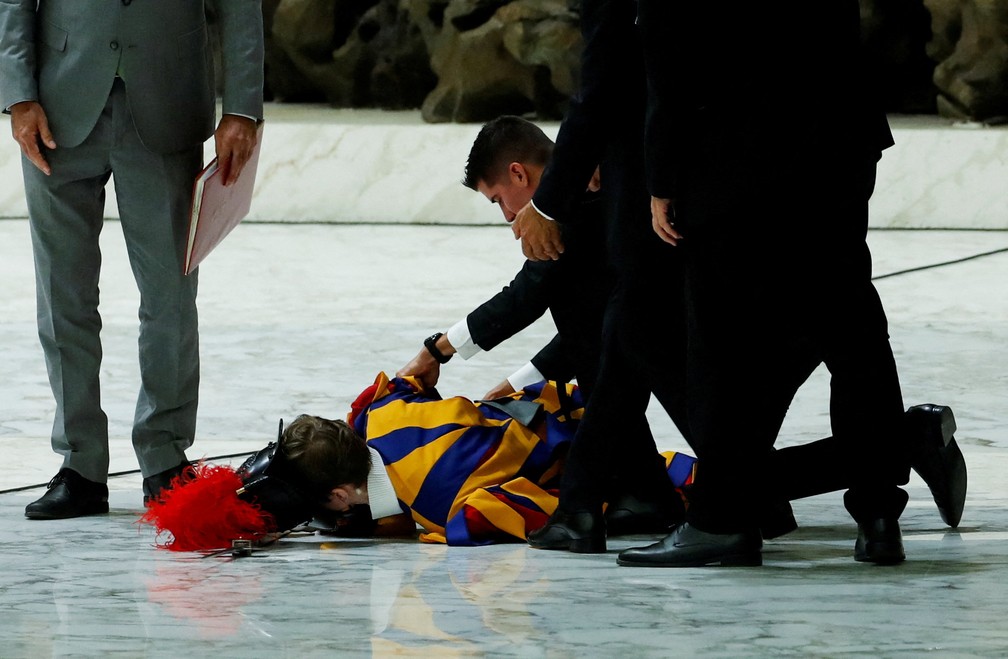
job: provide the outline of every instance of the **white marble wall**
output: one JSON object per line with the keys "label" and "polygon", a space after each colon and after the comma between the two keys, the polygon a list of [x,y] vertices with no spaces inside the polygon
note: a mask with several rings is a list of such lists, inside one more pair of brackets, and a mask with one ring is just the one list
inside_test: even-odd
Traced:
{"label": "white marble wall", "polygon": [[1008,176],[1008,127],[987,127],[977,124],[954,124],[931,117],[891,117],[896,145],[884,153],[878,172],[878,183],[872,203],[872,226],[891,228],[943,228],[1008,229],[1008,191],[1005,186]]}
{"label": "white marble wall", "polygon": [[[478,124],[424,124],[416,112],[393,112],[337,110],[324,107],[269,105],[259,175],[249,221],[352,223],[358,222],[484,224],[500,219],[481,197],[471,194],[459,183],[472,140],[478,131]],[[887,151],[880,166],[878,187],[873,202],[873,227],[1008,229],[1008,195],[1003,188],[1008,176],[1008,129],[954,124],[932,117],[892,117],[897,146]],[[26,213],[20,181],[20,161],[13,141],[0,151],[0,217],[24,217]],[[109,192],[108,214],[116,217],[114,190]],[[557,123],[543,125],[549,135],[555,135]]]}

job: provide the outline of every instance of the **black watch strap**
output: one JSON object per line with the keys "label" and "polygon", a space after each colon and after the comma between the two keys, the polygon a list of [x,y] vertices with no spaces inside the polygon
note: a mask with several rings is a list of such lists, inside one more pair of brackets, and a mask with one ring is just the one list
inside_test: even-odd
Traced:
{"label": "black watch strap", "polygon": [[444,334],[441,332],[437,332],[424,340],[423,344],[428,351],[439,364],[444,364],[448,362],[453,355],[445,355],[437,348],[436,343],[439,338]]}

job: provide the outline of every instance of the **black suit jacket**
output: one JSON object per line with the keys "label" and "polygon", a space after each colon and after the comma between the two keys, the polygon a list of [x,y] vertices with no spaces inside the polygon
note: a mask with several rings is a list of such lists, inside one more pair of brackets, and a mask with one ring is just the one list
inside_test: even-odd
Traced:
{"label": "black suit jacket", "polygon": [[[641,106],[644,83],[644,75],[639,42],[634,24],[636,8],[635,0],[583,0],[581,12],[581,25],[583,40],[580,89],[572,98],[569,109],[559,130],[554,151],[533,199],[537,208],[561,223],[579,222],[579,216],[572,211],[596,168],[611,157],[613,148],[636,136],[638,142],[641,136]],[[621,177],[611,177],[608,181],[603,178],[603,186],[611,201],[620,195],[612,187]]]}
{"label": "black suit jacket", "polygon": [[650,93],[646,141],[648,186],[654,196],[673,199],[681,223],[702,222],[712,214],[743,208],[763,207],[766,190],[780,190],[787,179],[814,170],[820,162],[880,157],[881,150],[892,144],[892,137],[876,97],[860,43],[860,14],[857,0],[785,0],[769,4],[738,0],[716,3],[639,0],[639,15]]}
{"label": "black suit jacket", "polygon": [[605,264],[604,218],[605,201],[601,194],[582,193],[577,196],[578,222],[564,227],[563,236],[566,248],[558,261],[526,261],[511,283],[468,315],[467,322],[472,340],[484,350],[489,350],[527,327],[549,310],[557,328],[557,336],[531,360],[546,379],[565,381],[577,377],[580,385],[590,389],[594,379],[601,342],[602,320],[612,281]]}
{"label": "black suit jacket", "polygon": [[584,44],[581,68],[581,85],[560,128],[553,153],[533,200],[538,209],[565,225],[578,222],[578,216],[568,210],[570,200],[577,198],[598,165],[601,170],[601,179],[608,201],[606,238],[609,263],[622,286],[654,288],[654,279],[677,258],[673,250],[659,240],[651,229],[648,193],[644,185],[643,156],[646,83],[643,52],[636,22],[638,3],[634,0],[583,0],[580,21]]}

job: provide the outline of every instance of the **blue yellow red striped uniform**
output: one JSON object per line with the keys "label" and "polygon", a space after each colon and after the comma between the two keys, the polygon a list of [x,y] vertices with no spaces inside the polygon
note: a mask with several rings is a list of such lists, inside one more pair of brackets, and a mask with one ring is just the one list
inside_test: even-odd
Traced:
{"label": "blue yellow red striped uniform", "polygon": [[[556,489],[565,456],[583,411],[581,396],[575,385],[540,382],[512,395],[515,400],[530,401],[542,407],[530,428],[493,405],[460,397],[442,399],[434,390],[427,391],[413,378],[390,379],[383,373],[354,403],[349,422],[381,456],[402,506],[424,530],[421,540],[467,546],[525,539],[526,533],[543,525],[557,505]],[[680,487],[692,482],[696,459],[682,453],[664,453],[674,485]]]}

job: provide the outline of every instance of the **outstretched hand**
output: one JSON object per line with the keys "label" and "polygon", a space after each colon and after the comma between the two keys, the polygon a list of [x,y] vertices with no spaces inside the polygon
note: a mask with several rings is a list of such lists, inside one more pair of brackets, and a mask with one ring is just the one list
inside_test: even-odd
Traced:
{"label": "outstretched hand", "polygon": [[560,229],[557,223],[544,217],[529,203],[519,210],[512,222],[512,230],[516,239],[521,239],[523,253],[526,258],[534,261],[557,260],[564,250]]}
{"label": "outstretched hand", "polygon": [[485,400],[494,400],[500,398],[509,396],[515,393],[515,390],[508,380],[505,380],[494,387],[494,388],[487,392],[483,398]]}
{"label": "outstretched hand", "polygon": [[50,130],[47,117],[41,105],[35,101],[25,101],[11,105],[11,125],[13,137],[18,143],[24,156],[36,167],[47,175],[51,175],[51,168],[41,151],[40,144],[49,149],[55,149],[57,146]]}
{"label": "outstretched hand", "polygon": [[440,365],[433,357],[427,349],[423,348],[412,360],[396,372],[397,377],[415,376],[425,389],[429,389],[435,387],[439,379],[440,373]]}
{"label": "outstretched hand", "polygon": [[257,140],[256,121],[250,118],[229,114],[224,114],[221,119],[215,132],[215,142],[216,152],[224,186],[232,185],[239,177],[251,155]]}

